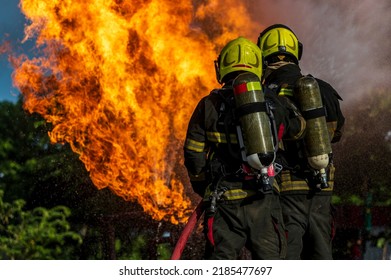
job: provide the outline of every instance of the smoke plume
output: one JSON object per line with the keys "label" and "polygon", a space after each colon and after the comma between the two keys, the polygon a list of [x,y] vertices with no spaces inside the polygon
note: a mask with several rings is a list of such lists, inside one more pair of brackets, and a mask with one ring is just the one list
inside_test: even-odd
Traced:
{"label": "smoke plume", "polygon": [[259,22],[260,32],[269,25],[276,23],[281,23],[290,26],[304,45],[301,67],[305,74],[310,73],[332,84],[344,99],[343,106],[367,93],[373,93],[374,89],[383,88],[391,85],[390,73],[391,67],[391,56],[389,50],[391,46],[391,2],[387,0],[372,1],[368,0],[359,1],[349,0],[345,1],[331,0],[327,1],[311,0],[298,1],[278,0],[274,1],[260,0],[247,0],[247,5],[253,6],[252,13],[253,20]]}

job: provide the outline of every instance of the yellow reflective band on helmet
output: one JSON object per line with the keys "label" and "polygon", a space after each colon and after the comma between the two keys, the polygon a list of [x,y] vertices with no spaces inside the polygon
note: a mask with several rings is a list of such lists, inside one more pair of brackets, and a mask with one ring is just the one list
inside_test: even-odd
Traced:
{"label": "yellow reflective band on helmet", "polygon": [[185,148],[192,151],[199,152],[203,152],[205,148],[205,143],[197,141],[190,139],[186,139]]}
{"label": "yellow reflective band on helmet", "polygon": [[291,97],[295,96],[293,94],[293,90],[288,88],[281,88],[279,94],[277,95],[284,96],[293,96]]}
{"label": "yellow reflective band on helmet", "polygon": [[[227,141],[226,134],[217,132],[207,132],[207,137],[209,141],[217,143],[227,143]],[[230,143],[235,144],[237,144],[237,138],[235,134],[231,134],[229,135],[230,139]]]}
{"label": "yellow reflective band on helmet", "polygon": [[246,83],[247,87],[247,91],[251,91],[262,90],[261,83],[259,82],[250,82]]}

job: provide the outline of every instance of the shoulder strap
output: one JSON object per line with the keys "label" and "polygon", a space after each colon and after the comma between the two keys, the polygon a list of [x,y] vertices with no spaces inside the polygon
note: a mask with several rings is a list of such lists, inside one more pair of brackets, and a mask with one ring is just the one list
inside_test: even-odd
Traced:
{"label": "shoulder strap", "polygon": [[222,101],[220,105],[218,119],[221,119],[223,123],[222,122],[229,152],[233,158],[239,159],[236,152],[233,149],[231,140],[230,135],[231,129],[230,131],[230,126],[237,125],[237,119],[235,115],[235,103],[232,91],[232,88],[223,88],[219,89],[216,89],[211,92],[211,94],[216,94]]}

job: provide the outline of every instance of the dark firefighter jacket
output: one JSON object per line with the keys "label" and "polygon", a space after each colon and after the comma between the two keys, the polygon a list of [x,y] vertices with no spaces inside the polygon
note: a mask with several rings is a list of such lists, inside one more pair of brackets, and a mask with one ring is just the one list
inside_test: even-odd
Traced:
{"label": "dark firefighter jacket", "polygon": [[[278,157],[285,169],[280,175],[281,181],[279,181],[281,193],[288,192],[297,192],[308,193],[313,187],[314,182],[312,177],[312,173],[308,165],[307,160],[304,155],[304,148],[303,143],[300,139],[299,141],[284,141],[278,153]],[[342,99],[333,87],[325,81],[315,78],[319,85],[322,101],[326,111],[326,120],[330,138],[332,143],[338,142],[342,136],[342,132],[345,120],[340,108],[340,102]],[[299,77],[303,76],[298,65],[289,63],[275,69],[265,71],[265,75],[263,83],[266,88],[274,88],[279,96],[286,96],[295,102],[294,95],[294,86]],[[331,161],[328,172],[329,182],[329,188],[325,189],[321,193],[326,195],[330,195],[333,189],[334,171],[334,167]]]}
{"label": "dark firefighter jacket", "polygon": [[[238,122],[234,116],[234,98],[232,86],[226,84],[223,88],[214,90],[208,95],[201,99],[195,109],[189,123],[184,148],[184,155],[185,163],[194,191],[203,197],[207,185],[218,177],[224,176],[226,180],[231,180],[239,183],[243,178],[242,159],[238,142],[237,131],[237,126]],[[289,105],[282,102],[274,95],[265,96],[265,100],[271,105],[279,132],[279,137],[290,137],[294,138],[298,134],[303,134],[303,118],[295,115]]]}

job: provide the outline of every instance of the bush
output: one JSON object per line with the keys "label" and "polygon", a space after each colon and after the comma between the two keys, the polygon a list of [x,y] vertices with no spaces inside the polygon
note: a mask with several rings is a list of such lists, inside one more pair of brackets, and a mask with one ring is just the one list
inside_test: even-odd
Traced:
{"label": "bush", "polygon": [[71,213],[67,207],[63,206],[57,206],[51,209],[47,209],[42,207],[38,207],[30,211],[23,211],[23,206],[25,205],[25,201],[21,199],[13,201],[12,203],[4,202],[3,199],[4,192],[0,189],[0,259],[19,259],[38,260],[73,259],[75,254],[82,242],[80,234],[72,231],[67,220]]}

